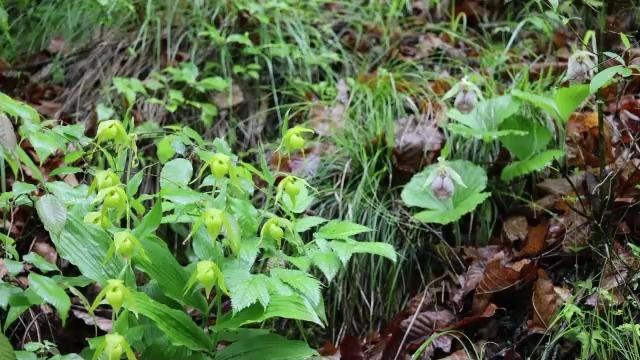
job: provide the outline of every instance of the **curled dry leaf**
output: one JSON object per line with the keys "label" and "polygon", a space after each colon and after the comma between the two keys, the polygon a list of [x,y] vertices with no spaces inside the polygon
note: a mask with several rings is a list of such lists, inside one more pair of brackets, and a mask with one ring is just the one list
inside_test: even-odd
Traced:
{"label": "curled dry leaf", "polygon": [[523,241],[527,237],[528,229],[528,223],[526,217],[522,216],[512,216],[504,222],[502,231],[504,236],[512,243],[518,241]]}
{"label": "curled dry leaf", "polygon": [[425,311],[409,317],[401,322],[401,329],[409,334],[407,338],[410,341],[417,339],[425,338],[431,335],[437,330],[448,326],[456,320],[455,316],[450,310],[440,310],[438,311]]}
{"label": "curled dry leaf", "polygon": [[462,349],[461,349],[445,357],[438,359],[441,360],[471,360],[471,356],[470,358],[469,355],[466,350]]}
{"label": "curled dry leaf", "polygon": [[214,95],[212,101],[218,108],[222,110],[231,108],[236,106],[244,102],[244,95],[242,90],[239,85],[234,83],[231,88],[231,91],[227,90],[221,92]]}
{"label": "curled dry leaf", "polygon": [[582,188],[582,184],[585,178],[584,172],[580,172],[580,173],[572,175],[568,177],[570,179],[562,178],[547,178],[535,185],[541,190],[549,194],[554,195],[567,195],[575,192],[577,188],[579,192]]}
{"label": "curled dry leaf", "polygon": [[535,275],[535,266],[530,259],[524,259],[511,263],[503,250],[495,255],[493,259],[486,265],[483,276],[476,290],[476,295],[493,294],[505,290],[518,284],[524,281],[531,280]]}
{"label": "curled dry leaf", "polygon": [[545,332],[549,327],[556,313],[561,306],[564,298],[566,298],[566,294],[567,290],[554,286],[547,274],[543,269],[538,269],[538,278],[535,283],[532,298],[533,312],[532,319],[528,321],[528,326],[529,332]]}
{"label": "curled dry leaf", "polygon": [[309,117],[308,126],[314,129],[315,133],[321,136],[331,136],[343,128],[346,114],[345,114],[349,99],[349,91],[347,83],[344,79],[340,79],[336,86],[337,95],[333,105],[331,106],[327,106],[321,103],[315,103],[311,108],[309,112]]}
{"label": "curled dry leaf", "polygon": [[[584,113],[575,113],[569,118],[567,126],[567,159],[570,166],[583,166],[599,167],[598,150],[599,137],[598,124],[598,116],[596,112],[586,112]],[[611,138],[612,131],[609,122],[605,122],[604,133],[604,145],[606,162],[609,163],[613,161],[612,143]]]}
{"label": "curled dry leaf", "polygon": [[82,310],[78,309],[72,309],[72,312],[75,317],[83,321],[86,325],[93,326],[97,326],[101,330],[106,332],[110,332],[112,328],[112,319],[106,318],[99,316],[93,316],[89,314],[83,309]]}
{"label": "curled dry leaf", "polygon": [[412,115],[398,119],[395,125],[395,142],[393,152],[393,161],[394,165],[401,175],[409,176],[415,173],[434,160],[436,156],[436,152],[440,150],[444,141],[444,137],[437,124],[437,114],[424,114],[419,116]]}
{"label": "curled dry leaf", "polygon": [[546,244],[546,236],[549,228],[549,224],[548,219],[544,218],[539,224],[532,227],[528,229],[526,241],[524,245],[520,251],[515,255],[519,256],[536,256],[542,252]]}
{"label": "curled dry leaf", "polygon": [[4,114],[0,112],[0,146],[4,147],[7,151],[12,152],[14,151],[17,145],[17,140],[14,128],[11,122],[8,117]]}

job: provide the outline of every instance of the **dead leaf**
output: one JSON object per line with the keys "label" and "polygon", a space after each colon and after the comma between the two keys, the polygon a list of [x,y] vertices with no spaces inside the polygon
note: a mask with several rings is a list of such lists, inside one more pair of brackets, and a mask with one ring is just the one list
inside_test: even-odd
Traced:
{"label": "dead leaf", "polygon": [[575,189],[581,190],[583,181],[585,177],[584,172],[580,172],[580,173],[569,176],[569,179],[563,178],[547,178],[535,185],[540,189],[552,195],[567,195],[573,193],[575,193]]}
{"label": "dead leaf", "polygon": [[445,357],[438,359],[441,360],[471,360],[466,350],[462,349],[461,349]]}
{"label": "dead leaf", "polygon": [[69,45],[68,44],[63,37],[58,36],[56,37],[52,37],[47,48],[47,51],[51,54],[63,54],[67,53],[69,49]]}
{"label": "dead leaf", "polygon": [[44,259],[53,264],[57,264],[58,255],[56,249],[48,243],[44,241],[36,241],[33,247],[33,251],[44,258]]}
{"label": "dead leaf", "polygon": [[465,317],[461,320],[454,323],[445,329],[447,330],[462,329],[494,316],[498,308],[494,303],[490,303],[486,306],[485,306],[483,311],[475,315]]}
{"label": "dead leaf", "polygon": [[354,336],[347,336],[343,338],[340,344],[340,350],[341,360],[365,360],[363,349],[359,339]]}
{"label": "dead leaf", "polygon": [[220,92],[214,95],[212,101],[218,108],[222,110],[231,108],[236,106],[244,102],[244,95],[242,90],[239,85],[233,83],[231,91],[227,90]]}
{"label": "dead leaf", "polygon": [[395,142],[393,152],[393,163],[398,172],[400,177],[404,177],[408,178],[434,160],[436,156],[436,152],[440,150],[444,141],[444,137],[437,124],[437,114],[423,114],[419,116],[412,115],[398,119],[395,125]]}
{"label": "dead leaf", "polygon": [[535,265],[528,259],[523,259],[511,264],[506,257],[504,251],[501,251],[489,262],[485,268],[483,277],[476,290],[476,294],[480,295],[487,294],[491,294],[505,290],[516,285],[522,281],[530,280],[535,274]]}
{"label": "dead leaf", "polygon": [[562,305],[563,299],[560,295],[561,290],[557,290],[548,276],[546,272],[542,269],[538,269],[538,278],[535,283],[532,297],[533,311],[532,320],[529,320],[528,325],[529,332],[538,332],[543,333],[548,329],[557,311]]}
{"label": "dead leaf", "polygon": [[319,136],[331,136],[336,134],[336,132],[343,128],[344,124],[345,113],[349,100],[349,91],[347,83],[344,79],[340,79],[336,86],[337,95],[333,105],[329,106],[319,103],[314,104],[309,111],[309,119],[308,124]]}
{"label": "dead leaf", "polygon": [[522,216],[512,216],[506,220],[503,224],[502,230],[504,235],[511,243],[524,240],[527,236],[528,230],[528,223],[526,217]]}
{"label": "dead leaf", "polygon": [[402,321],[400,326],[402,330],[409,333],[407,339],[410,341],[421,338],[427,337],[434,333],[437,329],[444,328],[456,320],[455,316],[450,310],[440,310],[438,311],[425,311],[409,317]]}
{"label": "dead leaf", "polygon": [[549,226],[549,222],[546,218],[541,218],[543,219],[539,224],[529,228],[526,241],[524,245],[521,250],[517,252],[516,256],[535,256],[541,253],[544,248],[546,243],[545,241]]}
{"label": "dead leaf", "polygon": [[4,147],[8,151],[13,152],[17,145],[17,140],[15,131],[13,125],[7,116],[0,112],[0,146]]}
{"label": "dead leaf", "polygon": [[97,326],[101,330],[106,332],[110,332],[112,328],[112,321],[111,319],[98,316],[92,316],[83,310],[72,309],[72,313],[73,313],[75,317],[81,320],[86,324],[90,326]]}

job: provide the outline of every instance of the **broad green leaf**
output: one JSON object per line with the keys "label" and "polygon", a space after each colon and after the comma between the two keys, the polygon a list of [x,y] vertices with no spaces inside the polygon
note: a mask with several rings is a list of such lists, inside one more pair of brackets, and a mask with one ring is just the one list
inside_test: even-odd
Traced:
{"label": "broad green leaf", "polygon": [[294,230],[297,232],[304,232],[314,227],[326,222],[328,220],[321,217],[313,216],[306,216],[299,219],[296,219],[294,225]]}
{"label": "broad green leaf", "polygon": [[451,199],[441,200],[436,197],[427,181],[433,171],[437,171],[438,164],[431,165],[413,177],[403,190],[401,194],[402,199],[407,205],[429,209],[419,213],[414,217],[421,221],[444,224],[455,221],[465,214],[472,211],[490,195],[482,192],[486,188],[487,178],[484,169],[468,161],[462,160],[456,160],[447,163],[464,181],[466,187],[455,185],[454,193]]}
{"label": "broad green leaf", "polygon": [[55,169],[49,173],[49,177],[64,175],[69,175],[78,173],[82,171],[82,169],[77,167],[68,167],[64,166],[66,167],[60,167]]}
{"label": "broad green leaf", "polygon": [[152,299],[143,293],[137,292],[132,295],[132,308],[129,309],[149,318],[160,328],[174,345],[182,345],[192,350],[203,351],[210,350],[211,342],[207,335],[200,329],[184,311],[173,309]]}
{"label": "broad green leaf", "polygon": [[239,340],[221,350],[216,353],[214,360],[263,360],[268,358],[270,360],[304,360],[319,354],[312,349],[303,341],[289,340],[276,334],[267,334]]}
{"label": "broad green leaf", "polygon": [[16,357],[13,349],[11,344],[5,335],[1,332],[0,333],[0,360],[16,360]]}
{"label": "broad green leaf", "polygon": [[24,256],[23,255],[23,260],[36,266],[38,269],[44,273],[49,272],[56,271],[61,272],[55,264],[51,263],[38,254],[33,252],[31,252]]}
{"label": "broad green leaf", "polygon": [[[485,132],[491,133],[497,131],[499,126],[503,121],[517,112],[520,106],[519,102],[509,95],[505,95],[498,97],[480,101],[472,112],[468,114],[463,114],[456,109],[452,109],[447,112],[447,116],[465,126],[458,129],[462,130],[466,126],[468,131],[478,137],[483,138]],[[499,134],[492,134],[491,137],[497,136]]]}
{"label": "broad green leaf", "polygon": [[585,84],[580,84],[558,89],[554,95],[554,100],[557,106],[560,120],[564,123],[566,123],[575,110],[586,100],[590,93],[589,85]]}
{"label": "broad green leaf", "polygon": [[214,326],[215,330],[226,329],[234,329],[248,324],[259,323],[272,318],[283,318],[313,322],[321,326],[325,326],[315,310],[307,300],[296,294],[285,296],[273,294],[271,298],[269,304],[266,309],[260,304],[254,304],[246,308],[235,314],[225,314],[222,318],[219,323]]}
{"label": "broad green leaf", "polygon": [[325,276],[328,282],[332,280],[340,269],[341,269],[342,263],[339,257],[333,252],[324,252],[318,251],[310,254],[312,264],[318,268]]}
{"label": "broad green leaf", "polygon": [[21,262],[5,258],[2,261],[4,266],[10,275],[15,276],[21,272],[23,271],[23,265]]}
{"label": "broad green leaf", "polygon": [[12,295],[17,293],[21,293],[22,289],[7,283],[0,283],[0,307],[4,310],[6,310],[9,303],[9,300]]}
{"label": "broad green leaf", "polygon": [[166,136],[156,144],[156,152],[159,162],[163,164],[170,160],[174,156],[176,152],[173,147],[172,143],[174,136]]}
{"label": "broad green leaf", "polygon": [[267,287],[268,278],[262,274],[251,274],[247,270],[239,268],[225,268],[223,272],[225,280],[229,290],[233,312],[236,313],[244,309],[257,302],[266,308],[270,301],[270,296]]}
{"label": "broad green leaf", "polygon": [[555,101],[551,98],[515,89],[512,91],[512,95],[524,101],[530,102],[532,104],[540,108],[552,116],[556,116],[559,114],[559,110],[557,106]]}
{"label": "broad green leaf", "polygon": [[534,119],[530,119],[517,115],[511,117],[503,122],[501,129],[517,130],[526,133],[526,136],[516,135],[508,135],[500,138],[501,143],[514,155],[519,159],[525,159],[540,151],[545,149],[551,140],[552,136],[551,132],[544,126],[540,124]]}
{"label": "broad green leaf", "polygon": [[501,173],[501,180],[505,181],[509,181],[517,177],[525,175],[536,171],[540,171],[550,164],[553,160],[558,159],[564,156],[564,152],[560,150],[547,150],[528,159],[514,162],[506,166]]}
{"label": "broad green leaf", "polygon": [[198,84],[201,88],[205,90],[218,91],[223,91],[229,87],[229,82],[223,78],[218,76],[211,77],[205,78],[199,81]]}
{"label": "broad green leaf", "polygon": [[63,142],[54,134],[45,130],[40,131],[32,133],[29,137],[29,141],[33,146],[34,150],[35,150],[41,164],[45,162],[48,157],[64,147],[65,143]]}
{"label": "broad green leaf", "polygon": [[33,161],[29,155],[20,147],[16,147],[15,150],[17,156],[21,163],[25,166],[31,171],[31,175],[36,179],[41,182],[45,182],[44,177],[40,169]]}
{"label": "broad green leaf", "polygon": [[138,171],[134,176],[130,178],[126,185],[127,193],[130,197],[133,197],[138,191],[140,186],[143,179],[144,174],[143,171]]}
{"label": "broad green leaf", "polygon": [[449,210],[429,210],[421,211],[413,216],[418,220],[427,223],[432,223],[447,224],[456,221],[466,214],[474,210],[479,205],[483,203],[490,195],[490,193],[476,193],[464,200],[453,209]]}
{"label": "broad green leaf", "polygon": [[353,246],[351,251],[354,253],[364,253],[382,256],[396,263],[397,258],[397,254],[394,248],[391,244],[380,242],[352,241]]}
{"label": "broad green leaf", "polygon": [[40,275],[31,272],[28,277],[29,283],[29,288],[33,290],[33,291],[47,302],[51,304],[57,309],[64,327],[71,304],[69,296],[65,292],[55,281],[50,278]]}
{"label": "broad green leaf", "polygon": [[310,275],[305,272],[299,270],[295,270],[278,268],[271,269],[271,275],[276,277],[286,284],[297,291],[303,296],[309,299],[312,305],[316,305],[320,303],[321,297],[321,283]]}
{"label": "broad green leaf", "polygon": [[125,266],[124,260],[117,256],[113,256],[109,259],[105,261],[105,257],[112,243],[111,236],[106,232],[97,226],[86,224],[73,213],[67,221],[63,230],[58,236],[52,234],[52,239],[60,256],[75,265],[83,275],[104,285],[108,279],[113,279],[118,278],[121,271]]}
{"label": "broad green leaf", "polygon": [[611,81],[616,75],[620,75],[624,77],[628,77],[632,74],[631,70],[625,66],[621,65],[617,65],[603,70],[596,74],[591,80],[589,88],[591,95]]}
{"label": "broad green leaf", "polygon": [[0,91],[0,111],[8,114],[14,117],[20,118],[24,120],[29,121],[36,124],[40,122],[40,118],[38,113],[35,109],[28,105],[22,102],[14,100],[5,94]]}
{"label": "broad green leaf", "polygon": [[333,220],[328,223],[322,226],[314,235],[319,238],[328,239],[345,239],[357,234],[365,232],[371,231],[371,229],[365,226],[355,223],[348,221],[343,221]]}
{"label": "broad green leaf", "polygon": [[55,195],[47,194],[39,198],[35,206],[39,217],[43,224],[46,230],[53,234],[60,234],[67,220],[67,211],[63,204]]}
{"label": "broad green leaf", "polygon": [[88,185],[79,185],[74,187],[62,181],[46,182],[45,184],[45,188],[54,195],[66,205],[87,205],[91,203],[93,199],[92,195],[88,196]]}
{"label": "broad green leaf", "polygon": [[193,174],[193,168],[191,163],[189,160],[182,158],[178,158],[168,161],[162,168],[160,176],[160,185],[161,189],[175,187],[187,187]]}
{"label": "broad green leaf", "polygon": [[175,258],[166,245],[161,239],[154,236],[148,236],[140,239],[140,243],[144,249],[146,257],[136,253],[133,260],[136,266],[146,273],[153,279],[157,281],[159,286],[166,295],[181,303],[190,305],[202,311],[206,311],[207,304],[203,296],[197,292],[184,293],[185,288],[190,276],[180,265]]}
{"label": "broad green leaf", "polygon": [[30,194],[38,188],[35,185],[18,181],[13,182],[12,191],[14,198],[14,199],[22,195],[26,194]]}
{"label": "broad green leaf", "polygon": [[148,213],[144,216],[141,222],[136,227],[133,231],[133,234],[139,238],[142,238],[146,236],[154,233],[161,223],[162,219],[162,210],[161,201],[158,200]]}

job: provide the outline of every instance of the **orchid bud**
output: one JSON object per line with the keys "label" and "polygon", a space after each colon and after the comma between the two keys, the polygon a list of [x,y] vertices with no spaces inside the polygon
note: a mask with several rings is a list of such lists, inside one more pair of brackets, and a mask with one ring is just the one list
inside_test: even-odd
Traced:
{"label": "orchid bud", "polygon": [[300,193],[301,189],[301,183],[295,179],[291,177],[291,181],[286,182],[285,186],[284,184],[284,189],[287,194],[293,199],[294,198]]}
{"label": "orchid bud", "polygon": [[131,257],[136,249],[139,245],[138,239],[129,231],[121,231],[114,234],[114,244],[116,253],[127,259]]}
{"label": "orchid bud", "polygon": [[462,113],[468,113],[472,111],[475,107],[477,101],[477,97],[475,92],[471,90],[461,90],[457,95],[454,102],[454,106]]}
{"label": "orchid bud", "polygon": [[218,289],[226,293],[227,292],[222,274],[219,268],[215,262],[208,260],[204,260],[197,263],[196,268],[195,275],[195,279],[199,285],[201,285],[205,290],[207,297],[208,297],[211,291],[216,284]]}
{"label": "orchid bud", "polygon": [[104,342],[104,347],[102,351],[94,356],[94,358],[98,358],[102,354],[106,355],[106,360],[120,360],[124,354],[128,360],[134,360],[137,358],[124,336],[114,333],[105,335]]}
{"label": "orchid bud", "polygon": [[109,120],[107,121],[103,121],[99,123],[96,136],[98,143],[106,142],[111,141],[118,145],[123,145],[128,143],[128,136],[122,124],[119,120]]}
{"label": "orchid bud", "polygon": [[283,238],[284,234],[284,230],[279,226],[275,223],[271,223],[269,229],[268,228],[269,234],[270,236],[278,242]]}
{"label": "orchid bud", "polygon": [[102,190],[104,193],[103,202],[104,206],[108,208],[121,209],[125,207],[127,200],[127,196],[125,192],[121,187],[117,186],[113,186]]}
{"label": "orchid bud", "polygon": [[120,360],[122,356],[125,352],[126,341],[124,337],[118,334],[107,334],[105,337],[106,344],[105,348],[105,352],[108,360]]}
{"label": "orchid bud", "polygon": [[219,235],[223,225],[224,217],[224,212],[218,209],[210,208],[206,209],[202,215],[202,219],[208,233],[214,241]]}
{"label": "orchid bud", "polygon": [[440,171],[438,175],[434,178],[431,184],[431,188],[435,196],[440,200],[444,200],[448,199],[453,196],[454,192],[454,184],[452,180],[447,171]]}
{"label": "orchid bud", "polygon": [[127,293],[127,289],[124,285],[124,281],[117,279],[111,279],[107,280],[107,284],[106,289],[105,298],[107,302],[113,309],[115,313],[118,313],[124,302]]}
{"label": "orchid bud", "polygon": [[100,170],[96,172],[94,179],[94,184],[98,191],[109,187],[116,186],[120,184],[120,180],[118,176],[114,172],[110,170]]}
{"label": "orchid bud", "polygon": [[586,51],[578,51],[571,55],[568,61],[567,72],[566,79],[581,82],[588,80],[592,78],[594,74],[594,70],[596,66],[592,59],[592,54]]}
{"label": "orchid bud", "polygon": [[305,140],[302,136],[303,133],[308,132],[313,132],[313,130],[299,126],[295,126],[295,127],[287,130],[284,136],[282,141],[282,145],[288,153],[303,149],[305,145]]}
{"label": "orchid bud", "polygon": [[462,113],[467,113],[471,112],[475,108],[477,101],[477,96],[476,92],[477,88],[464,77],[459,84],[460,89],[456,96],[454,103],[455,108]]}
{"label": "orchid bud", "polygon": [[110,219],[109,218],[106,213],[100,212],[88,212],[84,217],[84,222],[90,224],[98,225],[104,229],[110,228],[112,224]]}
{"label": "orchid bud", "polygon": [[208,162],[212,173],[216,179],[220,179],[226,176],[229,172],[231,161],[230,157],[224,154],[218,153],[213,154]]}

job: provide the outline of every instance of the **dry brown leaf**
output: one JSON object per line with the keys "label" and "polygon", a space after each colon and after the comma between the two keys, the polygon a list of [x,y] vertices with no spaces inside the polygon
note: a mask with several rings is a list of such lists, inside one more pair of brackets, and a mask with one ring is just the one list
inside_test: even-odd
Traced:
{"label": "dry brown leaf", "polygon": [[585,177],[584,172],[580,172],[580,173],[569,176],[569,179],[563,178],[547,178],[542,181],[535,186],[551,195],[567,195],[573,193],[577,190],[581,190],[582,184]]}
{"label": "dry brown leaf", "polygon": [[0,146],[4,147],[8,152],[13,152],[17,145],[17,140],[15,131],[13,125],[7,116],[0,112]]}
{"label": "dry brown leaf", "polygon": [[44,258],[44,259],[53,264],[57,264],[58,255],[56,249],[48,243],[44,241],[36,241],[33,247],[33,251]]}
{"label": "dry brown leaf", "polygon": [[550,279],[543,269],[538,269],[538,278],[535,283],[532,297],[533,311],[532,319],[528,323],[529,332],[545,332],[549,327],[557,311],[562,304],[563,300]]}
{"label": "dry brown leaf", "polygon": [[445,357],[438,359],[441,360],[471,360],[466,350],[462,349],[461,349]]}
{"label": "dry brown leaf", "polygon": [[532,278],[532,273],[535,277],[535,265],[528,259],[523,259],[511,264],[502,250],[489,262],[485,268],[483,277],[476,290],[476,294],[480,295],[487,294],[491,294],[505,290],[521,282]]}
{"label": "dry brown leaf", "polygon": [[524,240],[527,238],[528,228],[528,223],[526,217],[522,216],[512,216],[504,222],[502,231],[504,235],[511,243]]}
{"label": "dry brown leaf", "polygon": [[214,95],[212,101],[220,110],[232,108],[244,102],[244,95],[242,90],[239,85],[233,83],[232,88],[230,93],[228,89]]}
{"label": "dry brown leaf", "polygon": [[321,136],[331,136],[336,134],[336,132],[342,129],[344,125],[345,113],[347,105],[349,101],[349,92],[347,84],[344,79],[340,79],[336,85],[337,95],[333,105],[329,106],[319,103],[315,103],[311,108],[309,112],[309,118],[308,123],[309,127],[313,128],[316,133]]}
{"label": "dry brown leaf", "polygon": [[407,338],[409,341],[429,336],[438,329],[445,328],[456,320],[455,316],[450,310],[440,310],[438,311],[425,311],[413,316],[407,318],[401,322],[400,326],[403,331],[408,332],[408,336]]}
{"label": "dry brown leaf", "polygon": [[112,328],[112,320],[110,319],[98,316],[92,316],[85,311],[81,310],[72,309],[72,313],[73,313],[75,317],[81,320],[86,324],[90,326],[97,326],[101,330],[106,332],[110,332]]}
{"label": "dry brown leaf", "polygon": [[544,217],[543,220],[539,224],[529,228],[526,241],[523,247],[517,254],[517,256],[535,256],[541,253],[545,247],[546,241],[546,236],[548,231],[549,223]]}
{"label": "dry brown leaf", "polygon": [[412,174],[418,171],[424,166],[432,161],[436,156],[435,152],[440,150],[444,141],[444,137],[437,124],[437,116],[426,114],[419,116],[412,115],[398,119],[395,125],[395,143],[393,151],[393,161],[395,166],[399,171]]}

